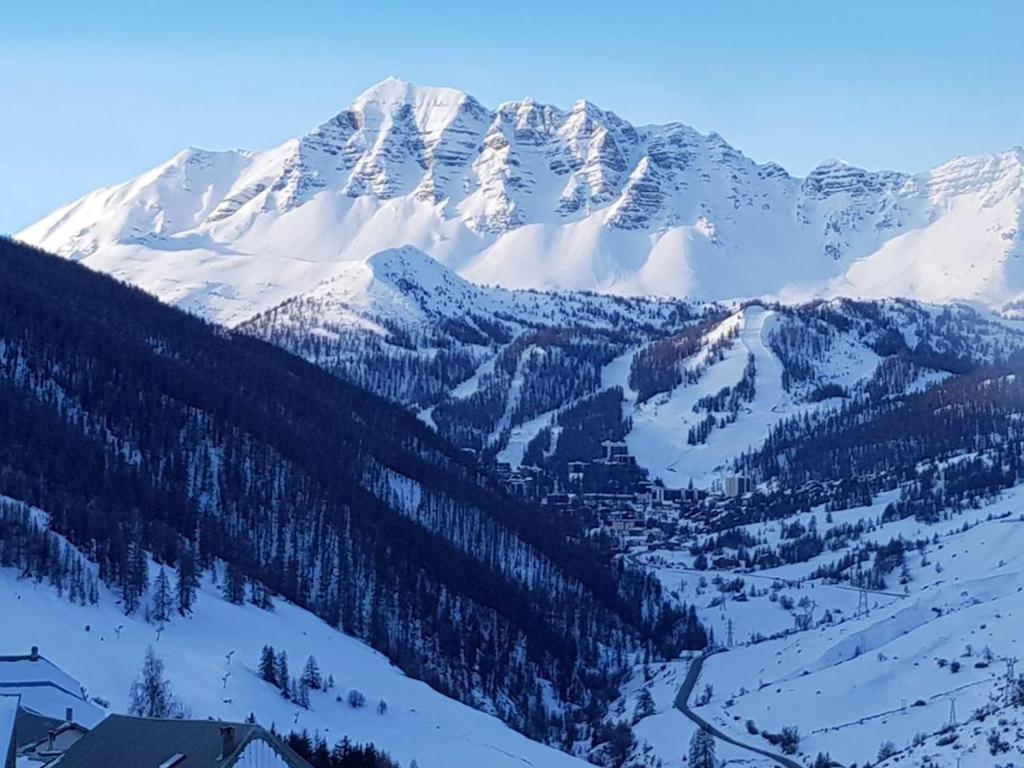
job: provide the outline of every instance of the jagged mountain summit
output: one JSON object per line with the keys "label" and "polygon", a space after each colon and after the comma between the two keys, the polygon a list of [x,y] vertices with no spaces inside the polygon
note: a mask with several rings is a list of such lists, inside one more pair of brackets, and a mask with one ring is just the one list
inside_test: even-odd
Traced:
{"label": "jagged mountain summit", "polygon": [[640,127],[582,100],[567,110],[525,99],[489,109],[454,88],[421,87],[391,77],[366,91],[344,110],[308,134],[263,152],[186,150],[136,179],[91,193],[19,233],[18,238],[133,282],[170,302],[232,325],[350,271],[350,264],[397,245],[414,245],[470,281],[514,287],[553,288],[710,299],[761,296],[904,296],[931,301],[966,299],[1002,306],[1024,293],[1024,151],[1018,147],[998,155],[963,157],[923,173],[872,172],[829,160],[798,179],[775,163],[757,164],[714,133],[705,135],[681,123]]}

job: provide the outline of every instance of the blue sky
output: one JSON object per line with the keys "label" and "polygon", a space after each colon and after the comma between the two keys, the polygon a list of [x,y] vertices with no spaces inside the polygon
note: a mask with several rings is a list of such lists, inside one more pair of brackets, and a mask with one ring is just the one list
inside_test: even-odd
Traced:
{"label": "blue sky", "polygon": [[994,152],[1024,142],[1024,3],[1006,1],[828,0],[557,2],[336,2],[149,2],[47,0],[39,3],[5,3],[0,13],[0,203],[0,232],[15,232],[56,207],[96,187],[124,180],[163,161],[184,146],[264,148],[303,132],[345,107],[364,88],[390,74],[424,84],[457,86],[489,106],[526,95],[565,106],[583,96],[637,123],[682,120],[704,131],[715,130],[757,161],[776,160],[799,175],[829,156],[873,168],[922,169],[963,153]]}

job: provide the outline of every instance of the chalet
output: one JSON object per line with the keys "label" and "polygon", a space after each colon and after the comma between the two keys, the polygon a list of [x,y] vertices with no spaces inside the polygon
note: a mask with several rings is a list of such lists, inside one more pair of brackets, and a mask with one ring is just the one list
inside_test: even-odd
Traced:
{"label": "chalet", "polygon": [[309,764],[277,737],[256,724],[230,723],[208,720],[156,719],[111,715],[71,747],[58,762],[60,768],[200,768],[312,768]]}

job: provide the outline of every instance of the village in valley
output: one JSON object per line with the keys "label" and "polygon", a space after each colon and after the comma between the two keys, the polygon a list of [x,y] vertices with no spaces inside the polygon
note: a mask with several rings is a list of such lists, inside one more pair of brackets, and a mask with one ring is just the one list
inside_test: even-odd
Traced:
{"label": "village in valley", "polygon": [[[765,506],[765,497],[754,493],[754,484],[748,476],[737,473],[726,473],[707,488],[696,488],[692,481],[682,488],[669,488],[659,480],[652,481],[630,453],[626,442],[605,440],[602,444],[603,455],[589,461],[569,461],[564,479],[553,471],[534,466],[514,466],[499,461],[494,468],[494,474],[511,495],[538,503],[543,507],[575,510],[592,518],[592,534],[610,536],[618,551],[657,550],[678,551],[688,546],[694,532],[702,527],[702,521],[754,515]],[[814,506],[826,500],[825,484],[811,480],[793,496],[801,506]],[[741,564],[732,558],[722,557],[713,564],[720,569]]]}

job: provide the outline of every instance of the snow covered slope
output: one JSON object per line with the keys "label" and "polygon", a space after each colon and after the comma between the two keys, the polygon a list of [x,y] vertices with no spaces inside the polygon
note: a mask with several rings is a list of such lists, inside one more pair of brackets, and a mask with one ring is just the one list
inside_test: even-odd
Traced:
{"label": "snow covered slope", "polygon": [[[277,598],[272,611],[226,602],[217,586],[206,580],[200,590],[192,617],[175,616],[160,629],[139,613],[126,617],[114,594],[101,584],[98,605],[81,605],[59,595],[48,583],[19,578],[17,569],[4,567],[0,569],[0,614],[18,619],[6,622],[0,633],[0,653],[24,653],[32,645],[40,645],[41,653],[84,684],[89,696],[109,703],[109,712],[126,712],[129,706],[129,690],[140,669],[147,647],[152,646],[165,664],[172,691],[196,718],[212,717],[241,722],[252,712],[261,724],[287,734],[290,730],[318,732],[332,744],[346,735],[355,742],[372,742],[406,765],[414,758],[422,768],[475,768],[482,765],[512,768],[529,765],[571,768],[587,763],[528,739],[495,718],[442,695],[424,683],[406,676],[382,655],[285,600]],[[328,692],[313,691],[309,711],[284,699],[275,687],[258,678],[257,665],[264,643],[287,653],[296,673],[310,654],[317,660],[324,676],[332,675],[338,688]],[[348,691],[355,689],[365,694],[367,707],[353,710],[346,702]],[[387,712],[379,715],[376,709],[380,700],[387,702]],[[150,565],[154,579],[158,566]]]}
{"label": "snow covered slope", "polygon": [[[1022,489],[1018,486],[979,508],[953,512],[932,526],[912,518],[886,519],[883,513],[893,495],[883,495],[871,506],[826,513],[821,508],[778,522],[752,524],[746,529],[773,547],[783,540],[783,529],[795,523],[816,525],[821,535],[841,532],[844,526],[868,524],[858,544],[875,547],[895,539],[907,542],[906,569],[890,590],[866,591],[862,600],[856,588],[815,576],[815,570],[847,550],[829,550],[804,562],[746,574],[690,570],[691,558],[681,553],[658,553],[648,556],[665,583],[684,599],[696,601],[718,637],[724,639],[731,623],[735,646],[706,660],[699,688],[711,684],[713,697],[697,711],[727,733],[754,745],[771,748],[758,732],[779,733],[784,726],[798,726],[805,761],[824,751],[844,765],[956,766],[958,756],[964,768],[985,768],[1022,758],[1018,731],[1024,724],[1024,700],[1013,704],[1007,660],[1020,659],[1021,641],[1017,630],[1024,606]],[[989,735],[994,731],[1012,746],[1001,757],[990,751]],[[810,628],[794,629],[794,618],[809,609],[812,620]],[[662,674],[679,683],[682,675],[670,665]],[[893,755],[884,761],[877,757],[891,741]]]}
{"label": "snow covered slope", "polygon": [[567,292],[541,292],[476,286],[413,247],[389,250],[345,266],[344,274],[243,324],[239,328],[285,348],[341,376],[419,411],[424,419],[461,446],[498,452],[498,459],[519,465],[545,430],[557,429],[571,407],[602,392],[621,390],[621,429],[639,463],[670,486],[711,482],[740,452],[759,446],[780,421],[842,404],[851,397],[885,398],[920,389],[981,364],[1002,360],[1024,346],[1024,335],[1010,322],[962,305],[942,307],[907,301],[824,301],[798,306],[758,303],[721,305]]}
{"label": "snow covered slope", "polygon": [[[791,420],[773,431],[765,448],[741,460],[740,468],[761,481],[755,491],[733,499],[711,497],[679,517],[673,539],[664,546],[635,545],[626,557],[647,564],[679,600],[695,606],[721,648],[706,661],[689,706],[732,738],[762,749],[772,748],[787,727],[799,730],[797,764],[807,764],[823,753],[842,765],[982,768],[1019,764],[1024,726],[1024,679],[1019,670],[1024,583],[1020,416],[1024,392],[1018,360],[947,378],[916,394],[861,398],[843,410]],[[655,695],[671,681],[680,686],[683,671],[670,665],[645,676]],[[909,334],[920,333],[903,316]]]}
{"label": "snow covered slope", "polygon": [[349,271],[346,265],[388,248],[412,244],[473,281],[510,286],[724,299],[729,297],[834,295],[907,296],[932,301],[976,299],[995,304],[1015,300],[1024,290],[1022,209],[1024,153],[1019,147],[994,156],[965,157],[921,174],[868,171],[828,160],[799,180],[774,163],[757,164],[714,133],[704,135],[681,123],[638,127],[584,100],[565,110],[526,99],[488,109],[466,93],[388,79],[370,88],[343,111],[303,137],[261,152],[186,150],[133,181],[90,193],[21,232],[19,238],[142,286],[168,301],[231,325]]}

